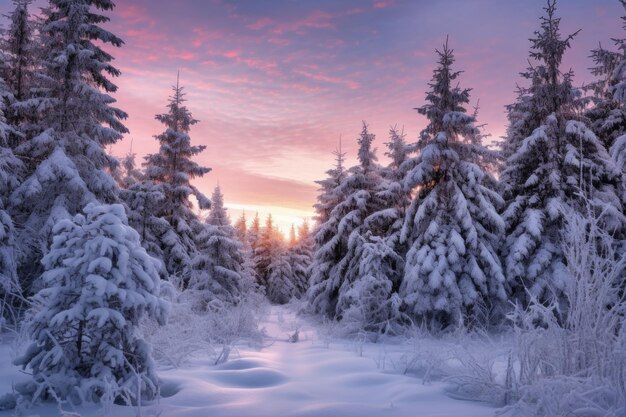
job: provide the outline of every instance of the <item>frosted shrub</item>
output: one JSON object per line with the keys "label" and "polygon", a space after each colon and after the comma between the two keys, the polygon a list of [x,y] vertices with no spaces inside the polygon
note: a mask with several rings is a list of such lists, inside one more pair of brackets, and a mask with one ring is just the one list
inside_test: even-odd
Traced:
{"label": "frosted shrub", "polygon": [[173,296],[172,306],[167,325],[160,327],[152,320],[147,320],[143,323],[144,333],[150,335],[148,339],[153,346],[155,360],[164,367],[179,367],[185,365],[195,355],[208,355],[217,363],[225,362],[236,345],[242,343],[257,345],[262,344],[263,332],[258,326],[261,317],[265,312],[266,301],[262,295],[252,292],[245,295],[237,305],[232,305],[217,299],[207,302],[203,292],[188,290]]}
{"label": "frosted shrub", "polygon": [[543,306],[535,299],[527,309],[518,308],[512,316],[516,323],[518,368],[513,379],[518,387],[514,392],[520,400],[519,406],[532,408],[535,413],[542,415],[613,416],[626,414],[626,329],[623,324],[626,313],[626,302],[622,288],[626,267],[626,254],[615,251],[615,243],[611,236],[602,230],[599,218],[590,214],[586,217],[570,212],[565,214],[566,221],[564,249],[569,276],[564,292],[567,307],[567,311],[559,312],[555,305]]}

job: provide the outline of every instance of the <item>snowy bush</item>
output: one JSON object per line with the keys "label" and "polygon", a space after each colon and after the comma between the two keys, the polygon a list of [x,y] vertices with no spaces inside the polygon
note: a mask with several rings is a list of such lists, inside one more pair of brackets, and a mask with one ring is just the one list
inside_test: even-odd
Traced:
{"label": "snowy bush", "polygon": [[226,361],[234,348],[241,343],[257,346],[262,345],[263,333],[258,326],[261,317],[265,314],[266,303],[264,295],[253,292],[246,293],[237,305],[225,303],[218,299],[214,299],[207,304],[203,292],[188,290],[181,293],[172,294],[171,310],[166,325],[160,326],[153,320],[146,320],[141,324],[148,340],[153,347],[153,358],[161,365],[167,367],[179,367],[185,365],[194,355],[207,354],[217,363]]}
{"label": "snowy bush", "polygon": [[564,316],[559,313],[555,305],[545,306],[535,300],[527,309],[518,308],[512,316],[516,324],[518,373],[515,377],[518,397],[522,407],[531,408],[536,413],[546,415],[609,416],[626,414],[626,329],[623,324],[626,313],[626,299],[622,287],[626,269],[626,253],[615,253],[615,243],[610,235],[603,231],[600,220],[591,211],[586,217],[572,212],[564,213],[567,220],[564,236],[564,248],[569,276],[565,290],[567,310]]}
{"label": "snowy bush", "polygon": [[44,287],[34,298],[28,328],[32,336],[32,342],[23,355],[15,360],[16,364],[32,370],[34,384],[21,392],[32,396],[33,401],[44,399],[66,400],[73,404],[85,402],[98,402],[106,392],[114,391],[118,400],[134,402],[142,398],[152,398],[158,393],[158,381],[150,353],[150,347],[140,336],[137,329],[141,317],[148,316],[161,323],[165,320],[166,304],[159,296],[159,262],[148,255],[141,246],[137,232],[128,226],[123,206],[88,204],[83,214],[61,221],[55,226],[52,246],[42,262],[45,270],[41,278]]}

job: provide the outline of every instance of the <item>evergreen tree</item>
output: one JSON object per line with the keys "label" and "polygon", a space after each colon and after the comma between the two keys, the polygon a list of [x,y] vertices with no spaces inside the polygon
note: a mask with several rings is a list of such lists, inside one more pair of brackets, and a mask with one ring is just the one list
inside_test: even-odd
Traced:
{"label": "evergreen tree", "polygon": [[[176,239],[176,234],[171,225],[165,218],[158,215],[159,210],[164,202],[165,197],[162,184],[156,184],[151,181],[144,180],[135,183],[126,188],[121,189],[120,194],[121,198],[128,209],[128,219],[130,226],[134,228],[140,235],[140,241],[142,245],[150,255],[160,259],[165,259],[164,247],[163,243],[168,235]],[[162,271],[164,274],[164,278],[167,278],[167,271]]]}
{"label": "evergreen tree", "polygon": [[246,216],[244,211],[240,217],[236,220],[234,227],[236,236],[241,243],[245,246],[249,246],[247,239],[247,221]]}
{"label": "evergreen tree", "polygon": [[258,245],[261,232],[259,215],[257,211],[247,232],[247,240],[250,246],[253,257]]}
{"label": "evergreen tree", "polygon": [[298,241],[289,250],[289,263],[291,266],[291,281],[294,287],[294,295],[298,298],[302,298],[308,289],[309,275],[309,271],[313,257],[314,241],[310,231],[308,222],[305,220],[298,230]]}
{"label": "evergreen tree", "polygon": [[4,116],[5,112],[5,102],[4,97],[9,94],[4,83],[0,77],[0,319],[14,319],[7,316],[10,302],[10,294],[18,293],[20,289],[17,273],[15,238],[13,221],[6,209],[10,193],[19,183],[23,166],[21,162],[13,153],[8,143],[12,129],[8,125]]}
{"label": "evergreen tree", "polygon": [[474,314],[475,307],[484,302],[496,304],[505,300],[504,277],[496,249],[505,226],[497,211],[502,199],[489,185],[494,183],[485,171],[486,163],[496,156],[481,144],[482,137],[473,117],[464,107],[469,101],[469,90],[458,87],[459,71],[453,71],[454,56],[446,41],[442,50],[437,50],[438,66],[434,71],[425,105],[417,109],[429,122],[417,143],[420,154],[407,163],[410,167],[405,178],[405,188],[414,192],[415,196],[407,212],[400,239],[408,245],[404,277],[400,291],[409,315],[420,320],[434,319],[442,326],[459,324],[464,317]]}
{"label": "evergreen tree", "polygon": [[535,61],[523,75],[531,84],[524,91],[526,109],[517,118],[525,121],[526,129],[508,132],[509,136],[505,140],[510,151],[501,175],[502,187],[507,204],[503,216],[506,226],[506,239],[503,251],[508,283],[515,299],[527,300],[527,292],[543,301],[559,296],[568,278],[561,240],[564,213],[572,209],[586,211],[584,201],[588,197],[599,212],[603,212],[603,225],[615,233],[623,227],[624,218],[616,188],[619,181],[619,173],[603,145],[578,115],[584,107],[580,92],[572,86],[572,72],[562,73],[559,68],[564,54],[575,34],[562,39],[559,30],[560,19],[555,16],[555,1],[549,0],[545,16],[541,18],[541,28],[531,40],[530,57]]}
{"label": "evergreen tree", "polygon": [[42,260],[45,270],[42,276],[44,287],[35,297],[31,320],[28,324],[33,340],[23,355],[14,362],[30,369],[36,386],[32,394],[35,399],[53,397],[70,400],[74,403],[86,401],[96,402],[110,389],[119,392],[122,400],[136,401],[138,391],[145,398],[153,398],[158,392],[158,381],[148,345],[138,336],[137,328],[142,317],[149,316],[164,324],[166,310],[164,302],[158,297],[159,291],[158,261],[147,254],[140,244],[138,234],[127,225],[123,206],[88,204],[83,213],[59,222],[54,227],[54,238],[50,251]]}
{"label": "evergreen tree", "polygon": [[363,241],[357,246],[358,250],[355,256],[358,261],[354,265],[357,269],[359,279],[350,283],[346,289],[341,292],[338,303],[338,309],[342,311],[343,320],[346,324],[354,326],[355,333],[362,330],[378,333],[398,333],[404,318],[400,310],[402,303],[397,291],[398,281],[389,278],[398,276],[396,266],[402,264],[402,259],[382,238],[373,236],[367,231],[364,236],[359,235],[355,237]]}
{"label": "evergreen tree", "polygon": [[198,252],[191,262],[192,270],[188,288],[203,293],[203,298],[208,303],[216,299],[229,304],[235,304],[239,302],[243,294],[243,290],[251,284],[251,277],[245,276],[244,261],[244,256],[241,242],[235,237],[235,231],[231,225],[223,201],[223,195],[218,185],[211,196],[212,206],[205,224],[198,237]]}
{"label": "evergreen tree", "polygon": [[280,252],[279,244],[281,243],[279,239],[273,223],[272,215],[270,214],[266,218],[265,225],[260,232],[257,244],[254,250],[254,267],[256,278],[258,284],[267,288],[270,272],[270,266],[277,258]]}
{"label": "evergreen tree", "polygon": [[142,171],[137,168],[135,160],[136,158],[136,154],[130,152],[120,160],[120,164],[112,171],[112,175],[121,189],[128,189],[139,182],[144,181],[144,175]]}
{"label": "evergreen tree", "polygon": [[32,0],[13,0],[14,6],[13,10],[7,17],[10,22],[9,26],[4,35],[1,44],[4,55],[6,68],[3,75],[6,83],[15,99],[20,103],[29,96],[29,90],[32,85],[33,79],[33,73],[36,66],[35,62],[36,54],[34,42],[34,25],[31,19],[28,8]]}
{"label": "evergreen tree", "polygon": [[340,292],[344,290],[359,277],[357,268],[350,268],[351,263],[357,262],[355,255],[358,251],[357,247],[362,240],[354,237],[364,231],[364,221],[372,213],[380,208],[380,201],[375,194],[381,183],[379,168],[372,145],[375,135],[369,133],[367,125],[363,123],[362,131],[358,140],[359,145],[358,156],[359,164],[351,169],[332,193],[337,197],[337,203],[331,212],[328,220],[320,225],[316,233],[316,241],[321,243],[316,252],[312,266],[311,283],[307,296],[314,311],[341,319],[341,312],[336,309]]}
{"label": "evergreen tree", "polygon": [[404,189],[404,178],[406,174],[407,167],[410,163],[409,156],[413,148],[406,144],[404,132],[399,132],[395,126],[389,131],[390,138],[386,145],[388,149],[385,154],[391,161],[389,165],[381,170],[382,181],[377,192],[377,197],[381,202],[382,209],[371,214],[366,220],[367,228],[372,231],[374,235],[381,236],[387,239],[389,246],[395,250],[402,258],[404,250],[401,246],[399,237],[406,211],[411,202],[410,193]]}
{"label": "evergreen tree", "polygon": [[147,156],[144,164],[146,179],[162,187],[164,198],[155,214],[164,219],[171,225],[172,229],[165,233],[160,241],[166,263],[166,267],[169,274],[176,277],[186,287],[189,277],[190,260],[197,254],[195,235],[202,227],[193,209],[190,198],[193,194],[201,210],[210,208],[210,201],[195,187],[191,183],[192,179],[205,175],[210,169],[201,166],[191,159],[203,151],[207,146],[192,146],[189,135],[190,128],[198,122],[184,104],[183,88],[178,83],[173,88],[174,94],[169,98],[168,113],[157,115],[156,119],[165,125],[166,131],[154,137],[160,142],[159,152]]}
{"label": "evergreen tree", "polygon": [[[314,206],[316,213],[315,220],[318,227],[320,227],[328,221],[332,211],[341,199],[340,195],[336,194],[337,188],[341,183],[346,175],[346,171],[344,165],[346,152],[342,152],[340,140],[338,149],[333,152],[335,159],[335,166],[326,172],[328,176],[324,180],[316,181],[319,186],[319,194],[317,198],[318,202]],[[326,239],[321,237],[324,242]],[[314,233],[317,235],[317,229]]]}
{"label": "evergreen tree", "polygon": [[276,245],[274,255],[268,267],[267,294],[269,301],[276,304],[287,304],[293,297],[297,295],[297,289],[293,281],[293,277],[292,265],[290,262],[289,252],[283,247],[284,245],[281,241]]}
{"label": "evergreen tree", "polygon": [[77,213],[89,202],[114,202],[117,198],[117,186],[109,172],[118,162],[105,152],[105,147],[117,142],[127,130],[121,122],[127,114],[111,105],[116,101],[107,93],[115,92],[117,88],[108,77],[119,76],[119,71],[110,64],[113,58],[101,45],[122,46],[122,40],[101,27],[110,18],[100,13],[112,10],[115,6],[111,0],[51,0],[48,7],[42,10],[44,22],[40,32],[44,47],[43,65],[44,80],[38,96],[28,101],[38,109],[38,123],[33,135],[29,135],[15,150],[16,154],[26,162],[26,178],[14,192],[11,198],[11,213],[17,227],[17,243],[21,249],[18,270],[25,292],[30,294],[32,281],[41,274],[40,260],[46,252],[52,237],[52,228],[56,223]]}
{"label": "evergreen tree", "polygon": [[31,0],[13,0],[14,6],[13,10],[7,17],[10,23],[0,43],[0,48],[3,52],[3,56],[5,60],[2,72],[11,95],[5,98],[5,102],[9,104],[6,114],[9,123],[14,129],[10,136],[9,145],[13,148],[17,147],[26,138],[39,131],[36,127],[37,115],[37,107],[39,103],[34,92],[37,85],[36,74],[40,73],[40,57],[41,53],[35,40],[35,25],[31,18],[29,11]]}
{"label": "evergreen tree", "polygon": [[296,227],[292,224],[290,228],[289,239],[289,240],[288,244],[290,248],[294,247],[297,243],[296,233],[295,228]]}

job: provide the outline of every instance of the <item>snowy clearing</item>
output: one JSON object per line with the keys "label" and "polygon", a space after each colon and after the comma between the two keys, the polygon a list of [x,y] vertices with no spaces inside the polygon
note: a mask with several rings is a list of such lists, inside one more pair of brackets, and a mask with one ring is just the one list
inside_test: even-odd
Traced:
{"label": "snowy clearing", "polygon": [[[382,370],[381,352],[385,351],[386,361],[393,362],[392,356],[400,349],[393,345],[367,343],[359,344],[347,341],[329,340],[311,325],[298,318],[285,306],[273,306],[264,323],[268,338],[263,349],[240,348],[225,364],[214,366],[214,358],[198,356],[183,367],[160,371],[159,376],[163,379],[162,392],[163,398],[156,404],[144,406],[140,412],[137,408],[114,406],[104,410],[93,407],[75,410],[82,416],[181,416],[191,417],[292,416],[305,417],[340,416],[344,417],[391,416],[455,416],[474,417],[494,416],[494,407],[482,403],[455,400],[446,395],[446,383],[434,381],[424,384],[420,378]],[[26,379],[10,362],[10,346],[2,345],[2,382],[0,387],[4,393],[10,391],[12,382]],[[47,404],[30,410],[31,414],[43,417],[62,415],[55,405]],[[288,339],[299,326],[299,341],[291,344]],[[0,412],[1,416],[12,412]]]}

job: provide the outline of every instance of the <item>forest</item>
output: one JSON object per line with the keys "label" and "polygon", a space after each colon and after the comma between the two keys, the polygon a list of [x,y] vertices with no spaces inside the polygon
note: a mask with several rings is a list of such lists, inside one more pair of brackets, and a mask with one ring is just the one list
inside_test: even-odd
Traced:
{"label": "forest", "polygon": [[[111,53],[125,42],[106,28],[116,4],[111,0],[50,0],[36,13],[29,0],[15,0],[0,40],[0,311],[2,375],[11,375],[0,398],[0,414],[31,415],[161,415],[252,415],[242,409],[198,409],[197,414],[186,414],[167,402],[188,391],[168,380],[167,372],[190,372],[202,357],[210,369],[231,370],[250,353],[311,343],[333,356],[332,345],[350,346],[356,357],[371,356],[383,374],[409,375],[421,386],[429,381],[447,387],[443,402],[472,399],[488,405],[471,415],[626,417],[626,43],[617,32],[610,47],[589,51],[595,82],[581,86],[562,62],[578,33],[562,34],[556,1],[548,0],[529,40],[528,67],[521,71],[515,101],[506,107],[507,126],[504,138],[490,138],[455,60],[454,40],[441,33],[441,44],[432,56],[432,78],[425,87],[425,105],[414,109],[427,120],[416,140],[394,126],[380,142],[364,120],[360,132],[352,132],[358,147],[355,166],[346,166],[346,154],[339,143],[325,177],[319,180],[315,216],[284,237],[270,215],[230,218],[219,185],[210,193],[197,187],[197,180],[212,171],[196,161],[206,147],[191,136],[197,121],[188,108],[186,91],[178,79],[156,117],[163,129],[153,134],[159,150],[138,161],[134,153],[118,159],[107,150],[128,135],[125,111],[116,107],[116,77],[120,76]],[[346,415],[348,408],[296,409],[295,401],[258,410],[256,415]],[[271,374],[263,374],[249,384],[293,378],[286,370]],[[413,406],[384,398],[399,417]],[[356,415],[383,415],[380,409],[359,410]],[[388,164],[379,163],[376,146],[381,148]]]}

